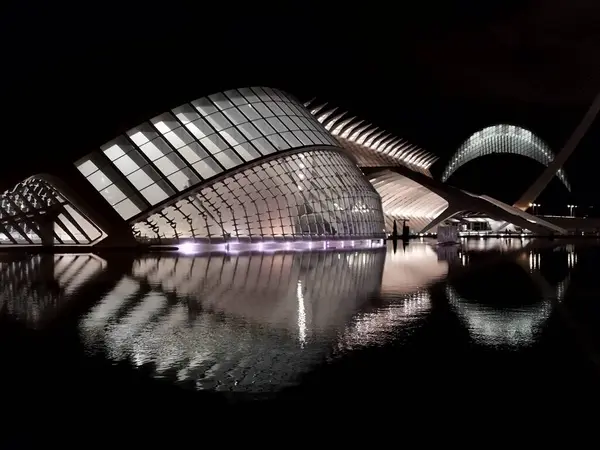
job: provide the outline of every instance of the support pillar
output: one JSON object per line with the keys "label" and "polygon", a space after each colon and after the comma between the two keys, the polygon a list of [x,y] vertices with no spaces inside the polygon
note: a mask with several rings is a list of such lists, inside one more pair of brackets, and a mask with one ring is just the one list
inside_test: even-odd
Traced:
{"label": "support pillar", "polygon": [[449,205],[446,209],[421,230],[422,234],[423,233],[427,232],[444,221],[449,219],[463,211],[453,207]]}

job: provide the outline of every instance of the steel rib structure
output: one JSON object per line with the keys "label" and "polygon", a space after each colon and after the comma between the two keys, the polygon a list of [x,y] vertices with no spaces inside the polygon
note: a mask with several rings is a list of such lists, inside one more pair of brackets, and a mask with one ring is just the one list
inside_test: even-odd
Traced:
{"label": "steel rib structure", "polygon": [[[77,161],[67,179],[56,173],[36,174],[4,193],[0,213],[0,245],[82,246],[105,245],[177,245],[191,242],[218,245],[234,242],[271,243],[323,241],[326,249],[329,241],[376,242],[392,232],[394,220],[407,220],[413,232],[434,231],[442,221],[464,211],[477,211],[529,230],[559,232],[563,230],[495,200],[469,194],[438,182],[431,177],[430,167],[437,160],[436,156],[376,126],[327,104],[302,103],[287,92],[266,87],[248,87],[220,92],[179,105],[128,130]],[[530,156],[539,160],[552,157],[548,150],[523,131],[501,128],[501,142],[510,133],[533,140]],[[453,170],[473,155],[464,152],[454,163]]]}

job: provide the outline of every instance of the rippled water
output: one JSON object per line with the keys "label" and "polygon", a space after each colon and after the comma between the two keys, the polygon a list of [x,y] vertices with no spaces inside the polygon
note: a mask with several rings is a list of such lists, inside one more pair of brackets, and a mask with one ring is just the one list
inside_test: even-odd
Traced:
{"label": "rippled water", "polygon": [[117,254],[3,254],[0,263],[4,383],[23,389],[22,384],[38,378],[39,371],[52,366],[53,383],[87,396],[91,391],[120,396],[143,383],[143,397],[153,396],[156,389],[167,388],[186,396],[213,392],[233,403],[267,399],[307,402],[374,401],[389,397],[422,400],[448,393],[461,399],[478,397],[483,389],[491,393],[554,390],[573,382],[588,386],[597,383],[600,311],[595,297],[600,292],[596,271],[600,248],[592,241],[577,244],[513,239],[468,239],[459,247],[440,247],[423,240],[381,250],[200,255],[153,253],[141,256]]}

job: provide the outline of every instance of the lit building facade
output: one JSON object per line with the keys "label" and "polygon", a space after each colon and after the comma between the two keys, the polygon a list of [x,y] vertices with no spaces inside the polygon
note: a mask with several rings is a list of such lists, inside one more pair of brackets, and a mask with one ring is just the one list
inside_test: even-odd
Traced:
{"label": "lit building facade", "polygon": [[[0,208],[0,245],[84,246],[105,245],[209,245],[214,246],[249,245],[280,245],[313,248],[377,246],[391,233],[395,222],[407,221],[412,233],[434,232],[441,222],[464,211],[482,212],[501,221],[517,224],[525,230],[562,232],[557,228],[495,200],[457,190],[431,177],[430,166],[438,159],[430,153],[352,115],[324,105],[304,104],[283,91],[263,86],[226,90],[181,105],[131,128],[75,162],[70,175],[36,174],[3,193]],[[532,140],[530,156],[544,162],[551,157],[548,149]],[[452,170],[484,150],[460,150],[460,158],[452,161]],[[528,136],[515,132],[521,141]]]}
{"label": "lit building facade", "polygon": [[[473,134],[464,142],[451,159],[443,172],[442,181],[447,181],[454,172],[467,163],[480,157],[493,154],[509,153],[527,157],[547,166],[553,161],[555,156],[548,145],[530,131],[514,125],[501,124],[485,128]],[[563,169],[559,169],[556,175],[570,192],[571,188]]]}

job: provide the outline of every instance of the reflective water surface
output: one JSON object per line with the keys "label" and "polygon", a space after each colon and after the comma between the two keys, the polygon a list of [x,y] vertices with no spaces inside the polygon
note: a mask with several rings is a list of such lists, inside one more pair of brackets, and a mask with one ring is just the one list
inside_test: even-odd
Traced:
{"label": "reflective water surface", "polygon": [[[4,382],[17,387],[38,379],[41,367],[53,367],[49,377],[63,389],[121,396],[120,386],[144,385],[142,397],[147,399],[164,387],[188,397],[203,393],[237,404],[263,399],[336,404],[395,397],[427,404],[444,393],[460,400],[480,396],[482,388],[491,396],[529,392],[534,395],[551,390],[544,398],[570,397],[575,385],[589,394],[597,382],[600,313],[595,296],[600,293],[595,267],[600,258],[600,247],[594,242],[570,243],[516,239],[470,239],[455,247],[439,247],[425,240],[379,250],[196,255],[157,252],[140,256],[116,254],[2,254],[0,265]],[[34,397],[42,394],[28,385]]]}

